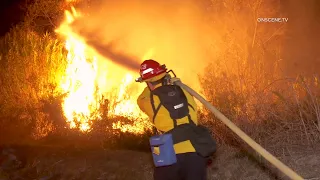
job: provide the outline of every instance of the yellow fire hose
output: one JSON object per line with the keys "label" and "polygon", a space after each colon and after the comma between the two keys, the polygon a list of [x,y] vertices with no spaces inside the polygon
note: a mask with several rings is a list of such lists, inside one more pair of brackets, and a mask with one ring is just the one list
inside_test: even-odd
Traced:
{"label": "yellow fire hose", "polygon": [[187,91],[204,105],[219,119],[225,124],[235,133],[256,151],[272,164],[289,177],[294,180],[303,180],[303,178],[271,154],[257,143],[240,129],[226,117],[219,111],[201,96],[195,91],[189,87],[178,80],[172,82],[174,82],[174,83]]}

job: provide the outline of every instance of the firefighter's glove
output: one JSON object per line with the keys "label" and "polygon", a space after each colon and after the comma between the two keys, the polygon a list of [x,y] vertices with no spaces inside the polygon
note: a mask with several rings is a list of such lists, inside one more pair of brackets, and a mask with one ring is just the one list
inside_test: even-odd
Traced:
{"label": "firefighter's glove", "polygon": [[181,82],[180,78],[174,77],[173,76],[170,80],[171,85],[172,84],[176,84],[176,82]]}

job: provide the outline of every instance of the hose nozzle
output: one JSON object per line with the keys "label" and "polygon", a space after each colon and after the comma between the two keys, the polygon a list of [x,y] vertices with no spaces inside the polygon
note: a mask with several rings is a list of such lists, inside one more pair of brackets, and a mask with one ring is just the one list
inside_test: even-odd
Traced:
{"label": "hose nozzle", "polygon": [[137,78],[136,77],[135,82],[141,82],[139,83],[143,82],[141,77]]}

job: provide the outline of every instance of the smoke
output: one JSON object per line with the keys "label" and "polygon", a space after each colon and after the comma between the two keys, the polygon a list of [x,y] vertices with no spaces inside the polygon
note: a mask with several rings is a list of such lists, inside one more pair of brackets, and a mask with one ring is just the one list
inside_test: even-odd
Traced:
{"label": "smoke", "polygon": [[[138,72],[140,63],[146,58],[151,58],[156,60],[162,64],[166,64],[169,69],[173,69],[182,80],[195,88],[199,88],[197,74],[200,73],[206,64],[206,50],[208,38],[208,29],[204,19],[203,7],[195,0],[185,0],[187,1],[173,0],[169,1],[157,0],[150,1],[144,0],[120,0],[116,1],[96,1],[88,7],[79,9],[84,15],[73,24],[73,29],[86,39],[87,43],[95,49],[100,54],[114,63],[120,65],[130,71]],[[143,57],[152,50],[152,56]]]}
{"label": "smoke", "polygon": [[294,78],[298,73],[308,75],[318,74],[320,70],[320,49],[318,44],[320,39],[320,35],[319,33],[320,29],[319,12],[319,0],[309,0],[307,1],[288,1],[283,8],[284,11],[288,12],[288,18],[290,19],[290,23],[288,25],[288,33],[286,37],[286,40],[283,45],[284,47],[284,55],[282,64],[285,74]]}

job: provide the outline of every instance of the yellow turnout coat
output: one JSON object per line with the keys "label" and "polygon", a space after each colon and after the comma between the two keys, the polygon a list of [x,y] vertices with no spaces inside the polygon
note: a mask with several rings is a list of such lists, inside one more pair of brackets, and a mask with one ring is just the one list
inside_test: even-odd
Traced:
{"label": "yellow turnout coat", "polygon": [[[169,111],[163,106],[161,106],[155,117],[153,122],[153,118],[154,114],[152,106],[150,97],[150,93],[151,93],[148,87],[146,87],[137,100],[137,103],[141,110],[145,113],[154,124],[155,126],[159,131],[166,132],[174,128],[174,123],[173,119],[171,119]],[[178,154],[190,152],[195,152],[195,147],[191,144],[190,140],[187,140],[174,144],[174,149],[176,154]],[[197,107],[195,102],[192,96],[186,91],[182,89],[186,97],[188,102],[192,107],[188,106],[191,119],[196,125],[198,124],[197,113]],[[184,123],[189,123],[189,121],[188,116],[187,116],[180,119],[177,119],[177,125],[186,124]],[[155,108],[159,105],[160,101],[158,96],[154,95],[155,96],[153,96]]]}

